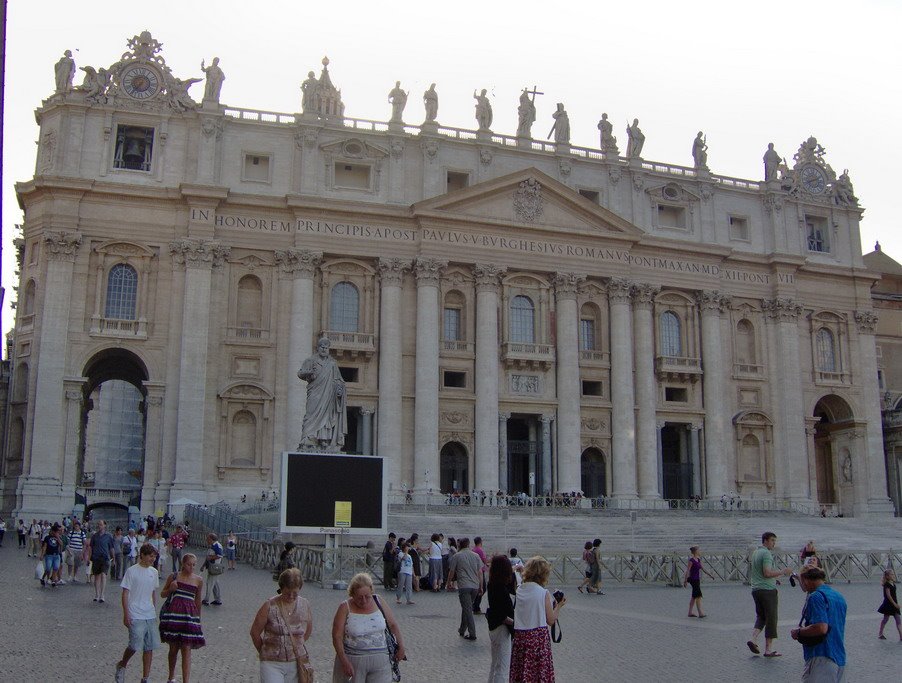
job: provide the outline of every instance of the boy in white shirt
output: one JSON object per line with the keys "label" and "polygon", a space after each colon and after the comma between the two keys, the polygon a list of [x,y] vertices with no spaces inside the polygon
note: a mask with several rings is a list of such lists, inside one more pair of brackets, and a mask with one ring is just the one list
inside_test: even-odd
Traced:
{"label": "boy in white shirt", "polygon": [[124,683],[126,667],[131,657],[140,649],[143,654],[143,662],[142,683],[146,683],[149,677],[152,660],[153,650],[160,646],[156,609],[156,591],[159,580],[157,571],[153,566],[157,556],[156,548],[146,543],[140,549],[138,564],[129,567],[121,581],[122,595],[123,622],[129,633],[129,642],[120,661],[116,664],[115,675],[115,683]]}

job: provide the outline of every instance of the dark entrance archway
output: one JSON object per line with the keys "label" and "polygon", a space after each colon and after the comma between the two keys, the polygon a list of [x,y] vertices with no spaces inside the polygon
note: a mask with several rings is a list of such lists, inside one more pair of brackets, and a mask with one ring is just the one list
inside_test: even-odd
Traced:
{"label": "dark entrance archway", "polygon": [[[854,499],[854,491],[852,485],[851,458],[847,448],[840,449],[841,453],[837,451],[836,445],[840,433],[854,427],[854,416],[848,403],[839,396],[831,394],[821,398],[814,407],[813,416],[818,419],[815,428],[814,446],[817,499],[821,505],[841,505],[845,514],[850,513]],[[837,456],[845,454],[842,460]]]}
{"label": "dark entrance archway", "polygon": [[455,491],[465,492],[469,491],[468,470],[468,456],[466,448],[459,442],[453,441],[445,444],[442,448],[440,454],[440,480],[441,492],[448,493]]}
{"label": "dark entrance archway", "polygon": [[661,465],[663,490],[662,494],[665,499],[685,499],[693,495],[692,486],[692,467],[688,453],[685,425],[668,424],[661,429]]}
{"label": "dark entrance archway", "polygon": [[583,451],[581,458],[581,488],[585,497],[594,498],[607,494],[606,460],[604,455],[598,448],[590,447]]}

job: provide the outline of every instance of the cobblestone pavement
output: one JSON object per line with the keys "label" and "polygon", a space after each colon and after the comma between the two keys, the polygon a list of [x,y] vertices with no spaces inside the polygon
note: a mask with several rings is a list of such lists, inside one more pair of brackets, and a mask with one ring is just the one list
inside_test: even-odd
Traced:
{"label": "cobblestone pavement", "polygon": [[[684,679],[699,681],[799,681],[802,664],[801,647],[788,637],[803,603],[801,590],[781,587],[779,659],[752,656],[745,645],[754,616],[748,587],[704,584],[704,606],[710,617],[702,621],[685,617],[690,590],[652,586],[624,586],[609,584],[605,596],[580,595],[573,586],[561,586],[570,598],[562,613],[563,641],[553,646],[558,681],[652,681]],[[112,681],[114,666],[127,642],[127,633],[121,622],[120,591],[116,584],[108,590],[106,604],[92,603],[93,589],[83,584],[42,589],[32,577],[35,561],[8,543],[0,551],[0,681]],[[486,623],[477,621],[478,641],[471,642],[458,638],[459,603],[453,594],[415,593],[415,606],[395,606],[410,658],[402,667],[403,680],[410,683],[448,681],[459,678],[462,666],[476,682],[489,667],[489,646]],[[194,681],[258,681],[257,664],[247,631],[256,609],[275,589],[269,573],[242,566],[221,576],[224,606],[204,608],[203,623],[208,645],[194,653],[193,676]],[[836,585],[850,603],[845,637],[848,654],[847,682],[898,680],[902,664],[902,648],[889,624],[886,641],[877,640],[879,584]],[[330,634],[332,616],[344,593],[307,584],[301,593],[311,601],[315,620],[309,648],[320,681],[330,679],[333,657]],[[166,680],[166,650],[157,650],[150,680],[161,683]],[[141,676],[137,657],[129,665],[126,680],[137,682]]]}

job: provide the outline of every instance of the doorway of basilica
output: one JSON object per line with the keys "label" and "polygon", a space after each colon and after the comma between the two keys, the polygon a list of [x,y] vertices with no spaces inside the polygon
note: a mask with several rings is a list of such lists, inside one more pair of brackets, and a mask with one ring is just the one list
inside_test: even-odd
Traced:
{"label": "doorway of basilica", "polygon": [[460,442],[452,441],[445,444],[440,451],[440,484],[442,493],[450,493],[454,491],[465,493],[469,491],[468,470],[468,455],[465,447]]}
{"label": "doorway of basilica", "polygon": [[663,489],[662,494],[664,499],[670,500],[679,499],[686,499],[693,495],[692,484],[692,465],[690,461],[686,425],[667,423],[661,430],[661,465]]}
{"label": "doorway of basilica", "polygon": [[584,450],[581,456],[581,489],[585,497],[592,498],[597,498],[602,495],[607,495],[607,484],[605,456],[599,449],[592,447]]}

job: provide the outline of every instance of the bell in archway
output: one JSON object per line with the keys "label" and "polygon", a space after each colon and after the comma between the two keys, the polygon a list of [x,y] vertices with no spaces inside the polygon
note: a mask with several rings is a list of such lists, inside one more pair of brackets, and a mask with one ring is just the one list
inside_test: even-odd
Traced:
{"label": "bell in archway", "polygon": [[144,154],[143,145],[140,140],[133,138],[126,139],[126,146],[123,158],[126,163],[135,164],[141,164],[144,160]]}

